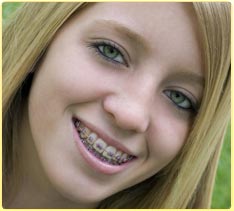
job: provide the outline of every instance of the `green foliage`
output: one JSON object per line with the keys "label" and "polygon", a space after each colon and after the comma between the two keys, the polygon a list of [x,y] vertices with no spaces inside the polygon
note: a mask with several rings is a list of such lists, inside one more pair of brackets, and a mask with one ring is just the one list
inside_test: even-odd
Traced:
{"label": "green foliage", "polygon": [[[231,204],[231,200],[230,196],[231,194],[231,140],[231,130],[230,125],[229,125],[221,155],[221,158],[219,162],[217,176],[215,181],[215,185],[214,190],[212,201],[212,208],[217,208],[221,209],[230,208]],[[20,6],[22,5],[22,3],[18,3],[6,2],[4,3],[3,4],[3,21],[4,21],[9,18],[10,18],[11,14]]]}
{"label": "green foliage", "polygon": [[230,125],[229,125],[225,139],[223,148],[221,153],[221,157],[218,166],[217,176],[216,177],[214,191],[212,201],[212,208],[219,208],[226,209],[231,207],[231,196],[230,198],[231,192],[231,129]]}
{"label": "green foliage", "polygon": [[12,13],[18,8],[19,8],[20,4],[21,5],[23,4],[19,2],[11,3],[13,2],[6,2],[2,4],[2,12],[3,20],[6,20],[6,18],[9,18]]}

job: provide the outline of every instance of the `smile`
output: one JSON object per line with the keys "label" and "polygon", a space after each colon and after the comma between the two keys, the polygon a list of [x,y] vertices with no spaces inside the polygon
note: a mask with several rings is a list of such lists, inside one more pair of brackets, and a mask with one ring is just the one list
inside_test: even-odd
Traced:
{"label": "smile", "polygon": [[73,118],[73,122],[76,129],[79,135],[81,141],[87,150],[91,153],[98,159],[103,162],[107,163],[111,165],[122,165],[134,159],[136,157],[134,156],[129,154],[119,149],[115,146],[113,146],[109,144],[101,138],[93,131],[85,125],[84,124],[84,123],[79,120],[75,118]]}

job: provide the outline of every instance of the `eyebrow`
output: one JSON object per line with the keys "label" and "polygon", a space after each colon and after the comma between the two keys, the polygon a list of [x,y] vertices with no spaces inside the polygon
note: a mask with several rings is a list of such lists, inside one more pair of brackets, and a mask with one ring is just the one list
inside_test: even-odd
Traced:
{"label": "eyebrow", "polygon": [[171,76],[168,77],[168,81],[178,81],[184,83],[191,83],[200,85],[203,89],[205,82],[205,81],[204,77],[200,75],[193,72],[181,71],[182,72],[177,72],[169,75]]}
{"label": "eyebrow", "polygon": [[130,42],[136,47],[137,46],[139,46],[143,48],[147,51],[149,51],[150,47],[149,44],[143,36],[136,32],[130,29],[126,26],[123,24],[113,20],[106,20],[102,19],[104,20],[96,20],[92,23],[96,28],[105,27],[106,30],[110,30],[115,32],[125,39],[126,39]]}

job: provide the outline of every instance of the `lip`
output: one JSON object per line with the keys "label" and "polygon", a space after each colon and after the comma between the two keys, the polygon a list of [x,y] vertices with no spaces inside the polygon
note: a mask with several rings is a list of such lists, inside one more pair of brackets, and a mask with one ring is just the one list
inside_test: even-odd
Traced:
{"label": "lip", "polygon": [[[132,160],[127,162],[120,165],[113,165],[103,162],[99,159],[95,157],[92,153],[89,152],[82,142],[72,120],[73,132],[74,139],[77,147],[82,157],[88,165],[96,171],[100,173],[106,174],[109,175],[118,173],[122,171],[128,167],[136,158],[136,157]],[[104,133],[99,129],[91,124],[78,117],[73,117],[79,120],[86,126],[95,133],[109,145],[113,146],[124,152],[128,154],[133,155],[128,149],[114,140]]]}

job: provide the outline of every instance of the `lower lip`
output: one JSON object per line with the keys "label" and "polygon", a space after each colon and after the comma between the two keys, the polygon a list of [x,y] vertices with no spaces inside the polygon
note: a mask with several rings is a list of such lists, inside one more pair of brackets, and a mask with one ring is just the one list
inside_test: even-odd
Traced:
{"label": "lower lip", "polygon": [[132,161],[119,165],[111,165],[107,163],[105,163],[100,160],[87,150],[85,146],[84,146],[74,125],[73,123],[73,133],[75,142],[78,149],[81,155],[88,165],[95,170],[100,173],[110,175],[118,173],[122,171],[128,167],[128,166]]}

